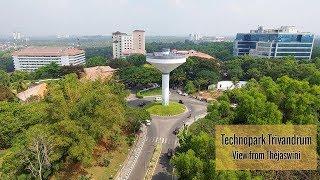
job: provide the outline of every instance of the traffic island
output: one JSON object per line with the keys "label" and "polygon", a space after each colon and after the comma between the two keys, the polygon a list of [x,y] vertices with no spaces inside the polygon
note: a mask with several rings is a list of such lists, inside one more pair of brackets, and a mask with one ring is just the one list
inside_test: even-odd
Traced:
{"label": "traffic island", "polygon": [[162,117],[169,116],[174,116],[182,114],[187,111],[187,107],[182,104],[175,102],[170,102],[170,104],[166,106],[164,106],[160,103],[154,103],[147,106],[146,109],[151,115],[160,116],[164,116]]}

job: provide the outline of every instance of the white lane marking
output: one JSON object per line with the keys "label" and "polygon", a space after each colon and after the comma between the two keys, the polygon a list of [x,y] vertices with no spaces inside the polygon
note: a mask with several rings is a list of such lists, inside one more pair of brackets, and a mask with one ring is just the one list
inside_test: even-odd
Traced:
{"label": "white lane marking", "polygon": [[146,142],[158,143],[167,144],[172,144],[176,145],[178,143],[176,139],[172,139],[161,137],[150,137],[146,139]]}

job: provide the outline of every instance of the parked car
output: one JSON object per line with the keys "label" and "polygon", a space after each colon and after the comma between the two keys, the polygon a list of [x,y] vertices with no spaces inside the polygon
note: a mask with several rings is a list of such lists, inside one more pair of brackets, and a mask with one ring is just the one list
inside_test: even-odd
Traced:
{"label": "parked car", "polygon": [[147,104],[144,102],[140,102],[138,106],[141,107],[143,107]]}
{"label": "parked car", "polygon": [[177,135],[179,132],[179,128],[176,128],[173,132],[174,135]]}
{"label": "parked car", "polygon": [[155,101],[162,101],[162,97],[155,97]]}
{"label": "parked car", "polygon": [[172,149],[168,149],[167,156],[169,159],[173,156],[174,152]]}
{"label": "parked car", "polygon": [[181,95],[183,94],[181,90],[177,90],[177,92],[180,96]]}
{"label": "parked car", "polygon": [[182,93],[183,96],[188,96],[188,94],[186,93]]}
{"label": "parked car", "polygon": [[151,121],[150,120],[146,120],[145,122],[146,126],[150,126],[151,125]]}
{"label": "parked car", "polygon": [[181,104],[184,104],[182,100],[179,100],[180,105]]}

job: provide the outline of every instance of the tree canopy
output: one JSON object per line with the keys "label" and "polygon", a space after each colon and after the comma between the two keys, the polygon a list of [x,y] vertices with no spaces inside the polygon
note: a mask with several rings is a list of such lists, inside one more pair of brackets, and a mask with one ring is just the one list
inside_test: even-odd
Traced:
{"label": "tree canopy", "polygon": [[[300,125],[319,124],[320,110],[320,86],[311,84],[306,80],[299,80],[291,78],[288,76],[283,76],[274,80],[270,77],[261,77],[259,80],[251,79],[244,88],[236,89],[223,93],[216,102],[212,102],[208,107],[208,114],[205,118],[198,121],[189,128],[189,130],[181,134],[179,138],[180,145],[177,155],[174,156],[172,163],[176,169],[178,174],[181,179],[219,179],[223,178],[244,179],[252,179],[266,177],[273,179],[280,178],[276,173],[271,173],[256,171],[215,171],[214,136],[214,125],[237,124],[259,125],[274,124],[291,124]],[[290,179],[308,178],[312,179],[319,177],[319,173],[315,171],[302,172],[298,171],[294,171],[294,173],[287,172]],[[320,148],[318,148],[318,154],[320,154]]]}
{"label": "tree canopy", "polygon": [[69,74],[59,81],[49,83],[45,99],[38,102],[24,103],[1,101],[0,106],[0,149],[7,149],[3,158],[3,162],[0,168],[2,178],[25,178],[46,179],[62,169],[65,163],[79,163],[83,166],[92,166],[95,161],[100,158],[101,154],[95,149],[101,149],[105,151],[113,151],[120,147],[123,143],[127,143],[127,137],[134,135],[139,129],[141,124],[151,116],[143,109],[135,109],[128,107],[125,98],[128,94],[123,85],[113,81],[102,82],[98,81],[93,82],[89,81],[79,81],[76,74]]}

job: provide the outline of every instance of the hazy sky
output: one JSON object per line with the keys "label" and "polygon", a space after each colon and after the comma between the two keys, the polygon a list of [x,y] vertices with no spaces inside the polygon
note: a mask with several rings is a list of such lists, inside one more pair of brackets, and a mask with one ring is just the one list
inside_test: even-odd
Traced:
{"label": "hazy sky", "polygon": [[320,13],[319,9],[320,5],[320,0],[0,0],[0,36],[11,35],[13,31],[18,31],[29,36],[39,36],[63,34],[78,35],[107,35],[117,30],[126,32],[130,32],[135,29],[143,29],[147,31],[147,35],[187,35],[190,33],[200,33],[206,35],[233,35],[237,32],[247,32],[251,29],[255,28],[259,25],[263,25],[267,27],[276,27],[282,25],[294,25],[302,30],[320,34]]}

